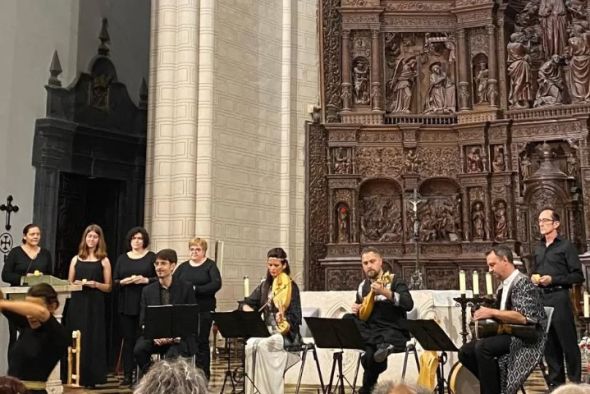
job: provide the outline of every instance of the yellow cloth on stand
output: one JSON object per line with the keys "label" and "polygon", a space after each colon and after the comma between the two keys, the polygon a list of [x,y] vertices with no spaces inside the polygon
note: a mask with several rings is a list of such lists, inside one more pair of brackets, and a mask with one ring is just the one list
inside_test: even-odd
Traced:
{"label": "yellow cloth on stand", "polygon": [[434,390],[436,386],[436,374],[438,366],[438,356],[437,352],[433,351],[424,351],[420,357],[419,364],[420,362],[420,370],[417,383],[419,385],[430,390]]}

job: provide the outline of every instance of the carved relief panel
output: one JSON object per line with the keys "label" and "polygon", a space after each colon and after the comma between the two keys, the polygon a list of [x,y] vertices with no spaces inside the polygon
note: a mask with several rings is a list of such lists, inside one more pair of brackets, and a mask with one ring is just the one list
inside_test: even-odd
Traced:
{"label": "carved relief panel", "polygon": [[[419,232],[420,242],[456,242],[461,240],[462,229],[461,202],[458,186],[453,180],[441,178],[437,179],[435,178],[424,182],[420,187],[419,191],[425,201],[424,203],[418,206]],[[412,221],[408,220],[406,225],[406,229],[410,239],[413,232]]]}
{"label": "carved relief panel", "polygon": [[361,185],[359,198],[360,216],[360,239],[361,243],[401,242],[402,238],[401,199],[401,188],[393,181],[384,179],[368,181]]}

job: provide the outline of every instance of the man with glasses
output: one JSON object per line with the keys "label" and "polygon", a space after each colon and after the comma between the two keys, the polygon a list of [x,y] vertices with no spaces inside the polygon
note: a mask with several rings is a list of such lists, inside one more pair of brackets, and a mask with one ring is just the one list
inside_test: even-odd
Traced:
{"label": "man with glasses", "polygon": [[560,226],[559,215],[552,209],[545,209],[539,214],[538,221],[540,232],[543,237],[535,248],[532,282],[543,291],[543,305],[555,307],[545,349],[545,358],[549,368],[549,377],[550,389],[565,383],[564,356],[568,378],[572,382],[579,383],[581,379],[581,356],[577,341],[577,335],[572,307],[569,296],[569,290],[573,284],[582,283],[584,279],[577,250],[573,244],[559,235],[557,231]]}

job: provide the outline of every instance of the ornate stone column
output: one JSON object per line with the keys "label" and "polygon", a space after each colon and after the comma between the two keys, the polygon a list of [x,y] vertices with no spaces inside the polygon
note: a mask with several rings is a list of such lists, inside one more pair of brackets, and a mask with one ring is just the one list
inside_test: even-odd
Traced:
{"label": "ornate stone column", "polygon": [[457,52],[459,64],[459,81],[458,85],[459,111],[471,110],[470,99],[470,84],[467,77],[467,65],[465,29],[462,28],[457,30]]}
{"label": "ornate stone column", "polygon": [[488,25],[487,30],[489,42],[488,73],[488,98],[490,106],[496,107],[498,98],[498,82],[497,59],[496,36],[496,27],[493,25]]}
{"label": "ornate stone column", "polygon": [[372,111],[382,111],[382,96],[383,98],[381,87],[381,74],[380,59],[379,30],[373,29],[371,32],[372,41],[371,48],[372,53],[371,68],[371,89]]}
{"label": "ornate stone column", "polygon": [[342,80],[341,87],[342,109],[344,111],[350,111],[351,107],[351,99],[352,95],[351,86],[351,80],[350,47],[350,30],[343,30],[342,35]]}

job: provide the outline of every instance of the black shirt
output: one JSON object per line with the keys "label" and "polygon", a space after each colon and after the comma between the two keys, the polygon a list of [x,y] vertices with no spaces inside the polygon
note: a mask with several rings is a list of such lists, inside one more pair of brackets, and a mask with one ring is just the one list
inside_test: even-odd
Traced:
{"label": "black shirt", "polygon": [[9,352],[8,357],[8,375],[15,377],[22,380],[37,381],[47,381],[48,377],[59,360],[65,353],[71,341],[71,333],[52,316],[37,329],[32,329],[28,323],[27,319],[20,315],[5,311],[3,314],[12,322],[21,328],[21,334]]}
{"label": "black shirt", "polygon": [[571,287],[571,284],[582,283],[584,278],[577,250],[568,240],[558,235],[550,245],[546,247],[545,238],[543,237],[535,248],[534,253],[534,273],[542,275],[548,275],[552,277],[552,282],[550,286],[558,286]]}
{"label": "black shirt", "polygon": [[140,314],[140,300],[142,289],[147,285],[141,284],[136,284],[120,285],[120,280],[124,279],[133,275],[141,275],[148,278],[150,283],[157,281],[154,265],[156,254],[150,251],[144,256],[138,259],[132,259],[126,253],[119,256],[117,260],[113,275],[113,280],[119,291],[118,298],[118,312],[127,315],[136,316]]}
{"label": "black shirt", "polygon": [[200,311],[205,312],[214,311],[216,307],[216,302],[215,293],[221,288],[222,284],[220,273],[214,261],[208,258],[199,266],[192,266],[189,261],[184,262],[177,267],[174,273],[174,280],[182,280],[192,285],[195,291],[196,300],[199,305]]}
{"label": "black shirt", "polygon": [[14,286],[21,286],[21,277],[24,276],[28,273],[33,273],[37,270],[44,274],[50,275],[53,273],[52,266],[52,260],[50,252],[47,249],[41,248],[37,256],[33,260],[28,256],[20,245],[10,251],[6,259],[2,273],[2,280]]}

